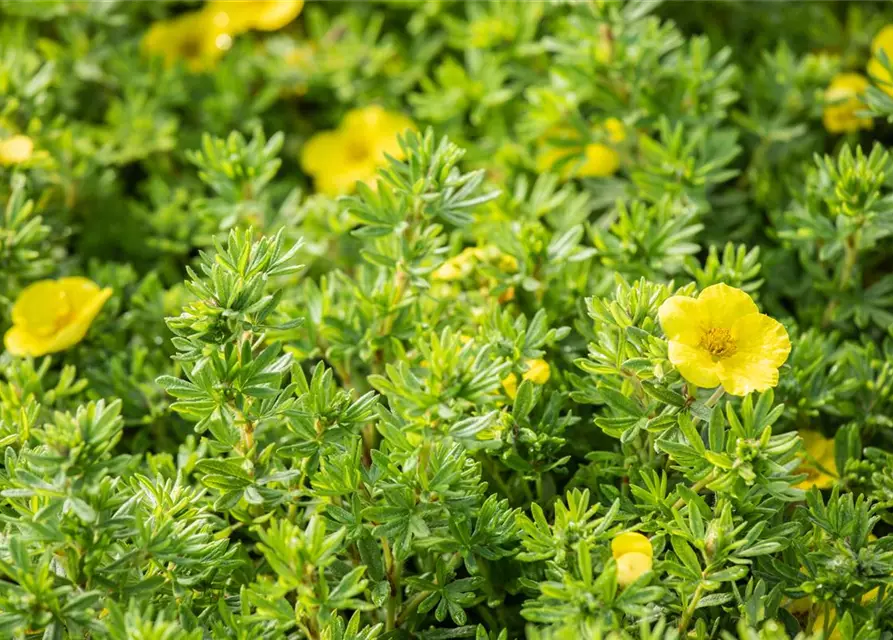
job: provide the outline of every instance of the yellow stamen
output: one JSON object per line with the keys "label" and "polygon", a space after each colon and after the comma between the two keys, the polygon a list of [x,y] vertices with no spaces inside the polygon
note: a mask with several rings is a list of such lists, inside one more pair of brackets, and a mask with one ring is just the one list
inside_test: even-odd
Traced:
{"label": "yellow stamen", "polygon": [[736,349],[736,344],[732,337],[729,329],[714,327],[706,331],[701,340],[701,347],[708,351],[714,358],[723,358],[728,357],[735,353]]}

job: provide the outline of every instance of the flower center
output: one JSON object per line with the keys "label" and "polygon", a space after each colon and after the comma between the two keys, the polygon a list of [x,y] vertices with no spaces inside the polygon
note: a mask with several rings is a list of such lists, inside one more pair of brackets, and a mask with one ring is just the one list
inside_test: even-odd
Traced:
{"label": "flower center", "polygon": [[736,345],[729,329],[714,327],[707,330],[701,339],[700,346],[707,351],[716,359],[728,357],[735,353],[736,349]]}
{"label": "flower center", "polygon": [[190,37],[185,39],[180,43],[179,48],[181,56],[188,59],[195,58],[199,56],[201,52],[201,47],[198,38]]}
{"label": "flower center", "polygon": [[360,162],[366,160],[370,154],[369,149],[364,140],[360,139],[352,139],[347,143],[347,147],[346,149],[349,160],[353,162]]}

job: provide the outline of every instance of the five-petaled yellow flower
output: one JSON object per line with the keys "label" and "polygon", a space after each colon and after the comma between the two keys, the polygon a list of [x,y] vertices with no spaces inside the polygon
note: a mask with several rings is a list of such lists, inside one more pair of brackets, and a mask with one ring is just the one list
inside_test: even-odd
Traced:
{"label": "five-petaled yellow flower", "polygon": [[[606,177],[614,174],[620,168],[620,157],[615,147],[627,137],[623,123],[616,118],[608,118],[596,132],[600,141],[592,142],[584,145],[579,139],[576,131],[568,128],[561,127],[551,130],[543,139],[536,159],[537,171],[542,172],[557,170],[564,179],[575,177]],[[562,144],[549,143],[558,139]]]}
{"label": "five-petaled yellow flower", "polygon": [[653,548],[649,539],[640,533],[632,532],[626,532],[615,536],[611,543],[612,555],[617,564],[617,581],[621,588],[627,587],[645,573],[651,570],[653,565]]}
{"label": "five-petaled yellow flower", "polygon": [[252,29],[267,31],[273,31],[281,29],[290,23],[300,14],[304,4],[304,0],[214,0],[206,5],[205,9],[213,18],[216,27],[235,33],[239,33]]}
{"label": "five-petaled yellow flower", "polygon": [[835,444],[833,439],[826,438],[819,432],[808,430],[803,430],[799,432],[805,451],[801,455],[803,462],[797,470],[797,473],[807,473],[807,478],[796,485],[800,489],[808,490],[813,487],[824,489],[830,488],[834,484],[837,471],[835,460]]}
{"label": "five-petaled yellow flower", "polygon": [[873,56],[869,62],[867,68],[868,75],[877,81],[880,89],[893,96],[893,78],[881,62],[878,56],[879,51],[883,50],[888,60],[888,64],[893,64],[893,25],[887,25],[880,30],[873,40],[871,45],[871,49]]}
{"label": "five-petaled yellow flower", "polygon": [[348,112],[337,129],[316,134],[304,145],[301,155],[301,163],[303,170],[314,178],[317,190],[322,193],[335,196],[350,193],[358,182],[370,183],[375,179],[378,169],[386,164],[386,154],[398,159],[404,158],[398,142],[398,135],[413,127],[412,121],[402,114],[388,112],[380,106],[374,105]]}
{"label": "five-petaled yellow flower", "polygon": [[[535,384],[539,385],[543,385],[549,380],[551,373],[550,365],[544,359],[529,359],[524,362],[528,368],[521,378],[524,380],[529,380]],[[513,373],[511,373],[502,380],[502,385],[507,395],[512,399],[516,398],[518,386],[518,381],[517,376]]]}
{"label": "five-petaled yellow flower", "polygon": [[143,39],[142,46],[146,54],[162,57],[167,66],[172,66],[181,59],[190,71],[199,72],[212,68],[232,45],[232,31],[218,25],[209,11],[200,10],[183,14],[172,19],[155,22],[149,29]]}
{"label": "five-petaled yellow flower", "polygon": [[12,309],[12,326],[5,334],[4,342],[7,350],[15,356],[39,356],[65,350],[81,341],[95,318],[112,293],[110,288],[102,289],[89,279],[81,277],[67,277],[56,280],[41,280],[26,287],[19,295]]}
{"label": "five-petaled yellow flower", "polygon": [[33,141],[28,136],[22,135],[15,135],[7,139],[0,141],[0,165],[7,166],[20,164],[27,161],[31,158],[34,147]]}
{"label": "five-petaled yellow flower", "polygon": [[749,295],[742,290],[723,284],[717,284],[704,289],[698,298],[683,296],[672,296],[663,303],[658,312],[660,323],[667,338],[669,359],[685,380],[699,387],[710,388],[722,385],[727,393],[738,396],[754,391],[765,391],[778,383],[778,369],[787,359],[791,346],[787,332],[779,322],[761,313]]}
{"label": "five-petaled yellow flower", "polygon": [[827,131],[834,133],[848,133],[872,128],[873,122],[871,118],[859,117],[855,114],[866,108],[861,99],[861,95],[869,85],[867,78],[857,73],[842,73],[833,78],[824,95],[825,101],[823,116],[823,123]]}

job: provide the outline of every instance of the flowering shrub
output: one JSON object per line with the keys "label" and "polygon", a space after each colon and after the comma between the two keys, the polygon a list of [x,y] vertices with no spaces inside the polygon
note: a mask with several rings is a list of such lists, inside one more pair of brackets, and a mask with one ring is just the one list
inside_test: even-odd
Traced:
{"label": "flowering shrub", "polygon": [[0,298],[5,349],[0,360],[0,638],[194,640],[309,638],[315,640],[665,638],[880,640],[893,637],[893,305],[893,161],[887,149],[893,120],[893,9],[881,4],[830,3],[386,2],[217,1],[199,2],[0,2]]}

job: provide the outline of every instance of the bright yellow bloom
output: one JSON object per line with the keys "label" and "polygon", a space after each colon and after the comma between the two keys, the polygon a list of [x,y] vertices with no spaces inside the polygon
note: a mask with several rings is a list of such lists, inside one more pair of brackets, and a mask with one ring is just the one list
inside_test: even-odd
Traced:
{"label": "bright yellow bloom", "polygon": [[872,128],[873,122],[871,118],[857,117],[857,113],[865,108],[860,96],[870,84],[867,78],[857,73],[843,73],[834,77],[824,94],[825,104],[823,115],[823,123],[827,131],[834,133],[847,133]]}
{"label": "bright yellow bloom", "polygon": [[219,28],[228,30],[233,33],[238,33],[253,29],[268,31],[277,31],[290,23],[301,13],[305,0],[215,0],[207,4],[205,9],[213,18],[215,25]]}
{"label": "bright yellow bloom", "polygon": [[20,164],[30,159],[32,155],[34,147],[33,141],[27,136],[21,135],[16,135],[0,142],[0,165],[6,166]]}
{"label": "bright yellow bloom", "polygon": [[786,360],[791,348],[787,332],[780,323],[759,311],[756,305],[745,291],[723,284],[716,284],[703,290],[698,298],[683,296],[672,296],[663,303],[658,312],[660,323],[667,338],[669,359],[685,380],[699,387],[710,388],[722,385],[727,393],[738,396],[754,391],[765,391],[778,383],[778,369]]}
{"label": "bright yellow bloom", "polygon": [[597,133],[604,141],[583,145],[579,143],[576,131],[565,128],[554,129],[543,138],[563,138],[576,144],[555,147],[548,144],[545,140],[541,141],[541,147],[537,157],[537,171],[542,172],[553,171],[558,163],[563,163],[559,174],[566,179],[573,177],[606,177],[614,174],[620,168],[620,157],[614,146],[624,141],[627,136],[622,122],[616,118],[607,118]]}
{"label": "bright yellow bloom", "polygon": [[199,72],[212,68],[232,45],[232,32],[218,26],[209,12],[202,10],[183,14],[169,20],[154,22],[144,37],[142,44],[145,54],[163,57],[166,66],[172,66],[181,59],[190,71]]}
{"label": "bright yellow bloom", "polygon": [[[893,96],[893,79],[890,74],[877,57],[872,57],[868,64],[867,69],[868,75],[877,81],[880,89]],[[889,62],[893,65],[893,25],[887,25],[880,30],[873,40],[871,46],[872,54],[876,54],[881,50],[883,50]]]}
{"label": "bright yellow bloom", "polygon": [[6,332],[4,342],[7,350],[15,356],[39,356],[65,350],[81,341],[95,318],[112,293],[110,288],[102,289],[91,280],[81,277],[68,277],[57,280],[42,280],[31,284],[21,292],[12,309],[12,327]]}
{"label": "bright yellow bloom", "polygon": [[348,112],[337,129],[316,134],[304,145],[301,155],[301,164],[304,171],[314,177],[316,187],[319,192],[334,196],[349,193],[355,188],[356,182],[370,183],[375,179],[378,169],[386,164],[385,154],[402,160],[403,154],[398,142],[398,135],[413,127],[412,121],[402,114],[387,112],[381,106],[373,105]]}
{"label": "bright yellow bloom", "polygon": [[631,584],[642,575],[652,569],[653,563],[653,548],[649,539],[640,533],[632,532],[626,532],[618,535],[613,539],[611,545],[612,555],[617,563],[617,577],[618,583],[622,588]]}
{"label": "bright yellow bloom", "polygon": [[815,431],[801,430],[799,434],[802,440],[805,453],[801,453],[803,461],[796,473],[807,473],[807,478],[795,486],[801,489],[807,490],[813,487],[824,489],[830,488],[834,484],[836,477],[835,449],[834,440],[827,438]]}
{"label": "bright yellow bloom", "polygon": [[550,366],[544,359],[532,359],[525,362],[529,369],[523,374],[523,379],[531,381],[536,384],[541,385],[545,384],[550,378]]}
{"label": "bright yellow bloom", "polygon": [[[549,380],[551,371],[549,365],[545,360],[539,359],[529,359],[524,362],[528,369],[522,376],[522,380],[529,380],[535,384],[542,385]],[[512,399],[516,398],[518,385],[518,379],[515,373],[511,373],[501,381],[506,394]]]}
{"label": "bright yellow bloom", "polygon": [[649,539],[641,533],[633,532],[626,532],[616,535],[612,540],[611,545],[612,555],[616,559],[625,554],[633,552],[643,553],[650,558],[653,557],[653,548]]}

